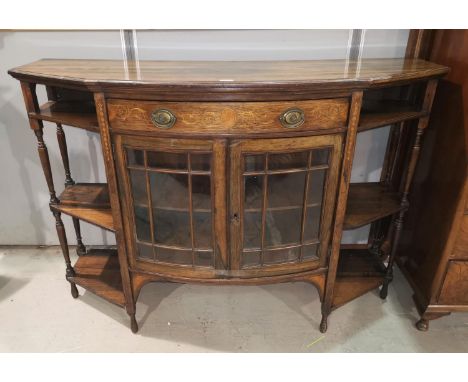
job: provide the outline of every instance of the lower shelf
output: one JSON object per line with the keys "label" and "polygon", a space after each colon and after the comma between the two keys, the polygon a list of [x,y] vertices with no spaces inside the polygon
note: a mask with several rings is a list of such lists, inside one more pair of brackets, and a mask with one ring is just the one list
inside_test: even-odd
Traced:
{"label": "lower shelf", "polygon": [[385,265],[380,261],[379,257],[365,248],[361,249],[345,249],[340,250],[340,256],[333,297],[332,308],[335,309],[358,297],[359,297],[374,289],[378,288],[383,282],[386,269]]}
{"label": "lower shelf", "polygon": [[74,266],[76,275],[69,279],[89,291],[119,306],[125,306],[125,300],[123,290],[118,258],[109,251],[95,251],[90,254],[80,256]]}

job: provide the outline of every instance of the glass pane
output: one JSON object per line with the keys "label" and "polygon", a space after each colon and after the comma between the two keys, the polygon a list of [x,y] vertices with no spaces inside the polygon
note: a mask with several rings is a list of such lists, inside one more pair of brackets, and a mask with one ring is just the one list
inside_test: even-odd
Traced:
{"label": "glass pane", "polygon": [[195,245],[196,248],[205,249],[213,247],[212,242],[212,217],[211,213],[204,213],[194,212],[193,215],[194,237]]}
{"label": "glass pane", "polygon": [[244,156],[244,170],[245,172],[258,171],[264,171],[265,167],[265,157],[264,153],[259,155],[248,155]]}
{"label": "glass pane", "polygon": [[126,149],[127,155],[127,161],[128,165],[133,166],[144,166],[144,152],[141,150],[137,150],[128,148]]}
{"label": "glass pane", "polygon": [[133,201],[135,205],[144,206],[148,206],[145,171],[143,170],[129,170],[131,186],[133,197]]}
{"label": "glass pane", "polygon": [[261,248],[261,212],[244,212],[244,220],[243,224],[244,230],[244,239],[243,248]]}
{"label": "glass pane", "polygon": [[211,185],[210,176],[198,175],[192,175],[192,199],[193,207],[194,211],[198,210],[211,211]]}
{"label": "glass pane", "polygon": [[304,240],[306,241],[315,240],[319,238],[320,221],[321,215],[321,206],[316,206],[312,207],[308,207],[306,213],[306,217],[304,233]]}
{"label": "glass pane", "polygon": [[300,251],[300,247],[296,247],[294,248],[284,249],[265,251],[263,256],[263,260],[264,264],[269,264],[289,262],[296,261],[299,257]]}
{"label": "glass pane", "polygon": [[292,210],[267,211],[265,225],[265,242],[266,246],[276,246],[284,244],[296,243],[300,242],[301,225],[302,213],[302,209],[290,209]]}
{"label": "glass pane", "polygon": [[153,208],[154,235],[155,242],[159,244],[172,245],[191,248],[190,221],[188,212],[183,212],[171,210],[157,209]]}
{"label": "glass pane", "polygon": [[202,171],[210,171],[211,165],[211,154],[190,154],[191,158],[191,170]]}
{"label": "glass pane", "polygon": [[326,148],[324,149],[318,149],[312,150],[312,155],[311,166],[324,165],[328,164],[328,161],[330,149]]}
{"label": "glass pane", "polygon": [[267,209],[278,207],[285,207],[296,206],[300,207],[303,205],[305,181],[306,177],[306,172],[299,172],[297,173],[293,173],[268,175],[268,194]]}
{"label": "glass pane", "polygon": [[152,201],[153,208],[159,207],[160,208],[169,208],[183,210],[188,210],[189,206],[188,183],[188,175],[184,174],[158,173],[159,172],[149,172]]}
{"label": "glass pane", "polygon": [[255,266],[260,264],[260,252],[244,252],[242,255],[242,267],[251,266]]}
{"label": "glass pane", "polygon": [[151,236],[149,216],[147,207],[142,207],[135,205],[134,208],[136,231],[137,238],[142,241],[151,242]]}
{"label": "glass pane", "polygon": [[264,176],[245,176],[244,179],[244,206],[245,210],[259,210],[262,208],[263,196],[263,186]]}
{"label": "glass pane", "polygon": [[161,152],[147,151],[147,163],[149,167],[153,167],[167,169],[181,169],[179,170],[187,169],[187,154],[183,153]]}
{"label": "glass pane", "polygon": [[167,263],[187,265],[192,265],[192,254],[191,250],[180,250],[156,247],[155,249],[156,253],[156,257],[158,261]]}
{"label": "glass pane", "polygon": [[201,252],[201,251],[195,253],[195,264],[200,266],[211,267],[213,266],[213,253],[211,252],[205,251]]}
{"label": "glass pane", "polygon": [[306,168],[308,164],[308,150],[303,152],[287,153],[277,154],[273,154],[269,155],[268,166],[269,170],[289,169],[296,168]]}
{"label": "glass pane", "polygon": [[314,244],[312,245],[307,245],[303,247],[303,259],[309,259],[307,260],[314,259],[318,259],[317,250],[318,252],[318,244]]}
{"label": "glass pane", "polygon": [[326,172],[328,170],[322,169],[324,170],[312,170],[310,173],[309,182],[308,197],[307,204],[312,204],[321,203],[322,201],[325,182]]}
{"label": "glass pane", "polygon": [[138,256],[139,258],[148,259],[154,260],[153,259],[153,251],[152,246],[148,245],[144,245],[144,244],[139,243],[137,244]]}

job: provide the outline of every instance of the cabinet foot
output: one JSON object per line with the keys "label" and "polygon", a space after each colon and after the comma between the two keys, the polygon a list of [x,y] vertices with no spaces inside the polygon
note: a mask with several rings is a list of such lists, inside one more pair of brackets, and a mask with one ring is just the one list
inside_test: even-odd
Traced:
{"label": "cabinet foot", "polygon": [[70,283],[71,285],[71,291],[72,297],[76,299],[77,298],[79,297],[79,293],[75,283]]}
{"label": "cabinet foot", "polygon": [[137,322],[134,314],[132,315],[130,315],[131,321],[131,330],[133,333],[137,333],[139,329],[138,327],[138,323]]}
{"label": "cabinet foot", "polygon": [[328,317],[326,316],[322,316],[322,318],[319,329],[321,333],[325,333],[326,332],[328,327],[328,322],[327,324]]}
{"label": "cabinet foot", "polygon": [[379,295],[381,299],[386,299],[388,294],[388,286],[389,282],[385,281],[384,280],[384,284],[383,284],[381,289]]}
{"label": "cabinet foot", "polygon": [[429,320],[424,319],[420,319],[416,324],[416,328],[420,331],[428,331],[429,327]]}

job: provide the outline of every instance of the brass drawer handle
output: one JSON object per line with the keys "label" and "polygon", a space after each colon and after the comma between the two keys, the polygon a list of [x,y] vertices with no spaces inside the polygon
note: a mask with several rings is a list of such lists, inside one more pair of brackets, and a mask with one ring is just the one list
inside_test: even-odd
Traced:
{"label": "brass drawer handle", "polygon": [[159,128],[164,129],[168,129],[172,127],[175,123],[176,122],[176,118],[174,114],[170,111],[166,109],[160,109],[153,111],[151,114],[151,119],[154,125]]}
{"label": "brass drawer handle", "polygon": [[304,113],[301,109],[297,108],[294,108],[287,110],[279,117],[280,122],[284,128],[296,128],[300,126],[304,123],[305,119]]}

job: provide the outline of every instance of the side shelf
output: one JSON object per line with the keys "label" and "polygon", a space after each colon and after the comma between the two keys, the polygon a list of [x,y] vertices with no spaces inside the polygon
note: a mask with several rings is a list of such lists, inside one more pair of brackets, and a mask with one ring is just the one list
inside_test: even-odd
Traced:
{"label": "side shelf", "polygon": [[344,222],[344,229],[349,230],[361,227],[384,217],[389,216],[397,212],[402,208],[400,199],[398,193],[392,191],[379,183],[355,183],[350,184],[347,207]]}
{"label": "side shelf", "polygon": [[94,132],[99,132],[99,128],[96,113],[95,107],[93,102],[63,101],[50,101],[40,106],[40,110],[38,113],[34,112],[29,113],[30,118],[52,122],[82,128]]}
{"label": "side shelf", "polygon": [[112,214],[110,206],[107,184],[103,183],[80,183],[66,187],[59,197],[60,204],[51,204],[51,209],[79,219],[110,231],[115,231]]}
{"label": "side shelf", "polygon": [[76,275],[69,280],[114,304],[124,307],[125,303],[119,264],[118,258],[115,250],[95,250],[84,256],[80,256],[74,266]]}

